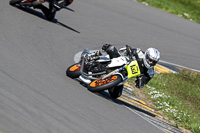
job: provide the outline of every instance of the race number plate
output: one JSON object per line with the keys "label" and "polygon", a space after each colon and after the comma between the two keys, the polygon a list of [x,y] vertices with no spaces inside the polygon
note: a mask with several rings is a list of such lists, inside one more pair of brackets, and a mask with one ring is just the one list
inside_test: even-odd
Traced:
{"label": "race number plate", "polygon": [[130,78],[138,76],[141,74],[139,66],[137,61],[135,60],[133,61],[128,65],[127,64],[126,69],[128,73],[128,78]]}

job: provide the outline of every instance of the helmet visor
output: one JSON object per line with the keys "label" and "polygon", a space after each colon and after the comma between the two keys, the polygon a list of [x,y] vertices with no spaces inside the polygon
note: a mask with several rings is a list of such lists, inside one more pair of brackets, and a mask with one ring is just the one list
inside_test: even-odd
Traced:
{"label": "helmet visor", "polygon": [[156,61],[152,59],[147,55],[146,54],[146,59],[147,63],[151,66],[155,66],[156,65],[158,61]]}

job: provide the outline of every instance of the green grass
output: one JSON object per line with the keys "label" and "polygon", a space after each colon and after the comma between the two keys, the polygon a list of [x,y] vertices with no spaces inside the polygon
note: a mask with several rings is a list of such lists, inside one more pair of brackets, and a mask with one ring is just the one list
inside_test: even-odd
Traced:
{"label": "green grass", "polygon": [[161,74],[155,75],[155,76],[143,89],[145,93],[152,101],[156,107],[157,110],[161,110],[165,115],[169,117],[169,119],[174,120],[177,127],[183,127],[195,133],[200,133],[200,75],[198,74],[194,74],[187,72],[180,72],[182,73],[170,74]]}
{"label": "green grass", "polygon": [[160,9],[171,13],[179,16],[190,20],[195,22],[200,23],[200,0],[136,0],[138,1]]}
{"label": "green grass", "polygon": [[[183,72],[175,74],[161,74],[157,75],[143,88],[144,92],[152,101],[156,106],[157,110],[163,111],[166,116],[170,119],[175,121],[175,125],[179,127],[183,127],[195,133],[200,133],[200,74],[194,74],[187,72]],[[168,12],[198,23],[200,23],[200,0],[135,0],[142,3]]]}

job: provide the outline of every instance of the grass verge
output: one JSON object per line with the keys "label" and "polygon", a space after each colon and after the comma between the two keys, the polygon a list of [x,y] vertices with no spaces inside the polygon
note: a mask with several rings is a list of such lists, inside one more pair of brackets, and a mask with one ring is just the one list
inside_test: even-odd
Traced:
{"label": "grass verge", "polygon": [[[157,75],[149,82],[147,86],[142,89],[148,98],[153,102],[156,107],[156,110],[162,111],[165,115],[169,117],[170,120],[174,120],[175,126],[179,127],[183,127],[195,133],[200,133],[200,74],[192,73],[184,71],[183,72],[174,74],[161,74]],[[149,6],[155,7],[168,12],[198,23],[200,23],[200,0],[135,0]]]}
{"label": "grass verge", "polygon": [[195,22],[200,23],[200,0],[135,0],[142,3],[146,5],[151,5],[149,6],[155,7],[168,12],[179,16],[184,18]]}
{"label": "grass verge", "polygon": [[183,71],[183,72],[172,74],[174,73],[168,73],[155,75],[153,79],[141,90],[143,90],[145,95],[149,98],[156,107],[157,112],[158,111],[162,111],[169,119],[174,121],[176,127],[183,127],[195,133],[199,133],[200,131],[200,74]]}

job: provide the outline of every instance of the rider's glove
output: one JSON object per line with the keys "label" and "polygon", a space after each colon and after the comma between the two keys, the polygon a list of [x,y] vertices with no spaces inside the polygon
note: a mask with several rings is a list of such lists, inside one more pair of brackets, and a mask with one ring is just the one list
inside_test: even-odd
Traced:
{"label": "rider's glove", "polygon": [[102,50],[106,50],[109,46],[112,46],[109,44],[105,44],[102,46]]}

